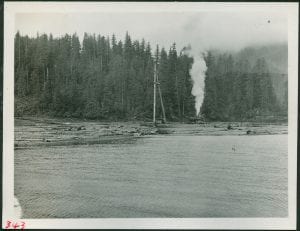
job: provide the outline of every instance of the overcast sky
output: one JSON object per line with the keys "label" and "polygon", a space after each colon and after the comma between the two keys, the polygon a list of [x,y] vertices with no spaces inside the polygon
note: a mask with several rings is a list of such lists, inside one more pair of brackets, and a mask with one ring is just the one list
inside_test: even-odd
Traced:
{"label": "overcast sky", "polygon": [[60,36],[66,33],[72,34],[76,32],[82,40],[84,32],[99,34],[106,36],[110,36],[114,33],[118,39],[124,39],[127,30],[133,39],[144,39],[150,42],[153,48],[157,44],[168,49],[174,41],[179,49],[190,43],[194,47],[204,49],[213,48],[234,49],[238,49],[247,45],[283,42],[287,42],[287,21],[285,16],[279,12],[267,13],[227,13],[217,12],[195,13],[153,13],[149,12],[143,13],[72,13],[68,14],[56,13],[30,13],[16,14],[16,18],[15,31],[20,31],[22,35],[36,36],[37,32],[42,33],[51,33],[55,36]]}

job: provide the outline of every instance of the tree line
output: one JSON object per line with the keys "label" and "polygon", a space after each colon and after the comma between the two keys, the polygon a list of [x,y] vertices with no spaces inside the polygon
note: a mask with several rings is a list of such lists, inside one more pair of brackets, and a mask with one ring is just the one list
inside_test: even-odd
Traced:
{"label": "tree line", "polygon": [[247,120],[264,116],[287,116],[288,94],[287,81],[285,86],[283,103],[280,103],[278,98],[276,96],[272,82],[277,74],[270,73],[266,60],[264,58],[258,57],[252,66],[245,57],[236,57],[235,60],[231,54],[225,54],[213,55],[209,52],[205,59],[206,59],[207,69],[205,83],[205,94],[203,103],[201,109],[202,114],[207,118],[214,120],[220,120],[224,121],[231,120]]}
{"label": "tree line", "polygon": [[[85,33],[82,44],[76,34],[55,38],[51,35],[43,34],[35,37],[23,36],[18,32],[15,36],[15,116],[45,114],[50,116],[98,119],[150,119],[152,115],[154,62],[158,62],[158,74],[167,120],[182,120],[189,117],[195,116],[194,98],[191,94],[192,82],[189,72],[193,64],[193,59],[181,52],[177,52],[175,43],[167,50],[157,47],[153,48],[144,40],[132,40],[131,36],[127,33],[124,40],[117,40],[114,34],[111,38],[99,35]],[[205,59],[208,68],[205,81],[205,96],[201,111],[203,117],[209,120],[225,120],[244,119],[263,114],[275,114],[284,110],[278,104],[274,94],[271,80],[266,63],[263,59],[258,59],[255,66],[251,67],[247,64],[247,60],[235,60],[231,55],[208,53]],[[158,106],[158,117],[161,116],[161,110]]]}

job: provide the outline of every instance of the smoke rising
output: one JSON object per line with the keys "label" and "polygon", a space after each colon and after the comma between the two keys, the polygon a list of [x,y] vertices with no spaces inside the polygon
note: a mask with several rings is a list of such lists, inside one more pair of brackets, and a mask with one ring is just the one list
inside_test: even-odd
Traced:
{"label": "smoke rising", "polygon": [[204,89],[205,73],[207,69],[207,67],[203,56],[204,54],[201,55],[195,56],[194,57],[195,63],[190,71],[194,84],[193,83],[192,93],[195,97],[195,103],[196,115],[198,116],[200,112],[200,108],[202,104],[204,97]]}
{"label": "smoke rising", "polygon": [[191,70],[190,68],[190,73],[193,83],[192,94],[195,98],[195,104],[196,116],[199,116],[202,103],[203,103],[204,96],[204,92],[205,76],[207,68],[204,58],[206,54],[204,51],[200,52],[196,52],[196,50],[192,50],[191,46],[188,46],[188,47],[184,49],[185,54],[193,58],[194,61]]}
{"label": "smoke rising", "polygon": [[232,14],[224,13],[204,13],[200,15],[195,15],[188,20],[183,27],[184,29],[185,38],[188,37],[190,45],[184,49],[185,54],[193,58],[194,61],[190,73],[193,83],[192,94],[195,98],[195,102],[196,116],[199,116],[204,97],[204,92],[205,78],[207,67],[204,59],[206,52],[211,49],[223,51],[237,51],[247,46],[256,45],[263,45],[287,41],[286,19],[281,13],[267,13],[261,12],[253,15],[249,14],[242,15],[239,13]]}

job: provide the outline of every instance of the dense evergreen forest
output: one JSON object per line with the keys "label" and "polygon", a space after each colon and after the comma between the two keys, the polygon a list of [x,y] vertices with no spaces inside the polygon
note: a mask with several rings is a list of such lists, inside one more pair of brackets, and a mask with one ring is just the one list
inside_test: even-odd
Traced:
{"label": "dense evergreen forest", "polygon": [[[117,40],[114,35],[110,38],[106,36],[85,34],[82,43],[76,34],[55,38],[51,35],[42,34],[35,37],[21,36],[19,32],[15,35],[15,115],[42,115],[96,119],[151,119],[153,107],[153,82],[154,62],[158,62],[158,73],[167,119],[172,121],[181,120],[195,115],[194,98],[191,94],[193,84],[189,72],[193,64],[193,60],[181,51],[177,51],[175,43],[167,50],[158,47],[152,48],[145,40],[139,41],[133,40],[127,32],[124,40]],[[261,116],[285,116],[287,112],[287,75],[280,70],[269,69],[270,63],[263,56],[249,56],[253,49],[242,51],[236,54],[208,51],[205,59],[207,68],[204,91],[204,99],[200,114],[206,119],[224,121],[235,120],[249,120]],[[159,105],[157,115],[161,114]]]}

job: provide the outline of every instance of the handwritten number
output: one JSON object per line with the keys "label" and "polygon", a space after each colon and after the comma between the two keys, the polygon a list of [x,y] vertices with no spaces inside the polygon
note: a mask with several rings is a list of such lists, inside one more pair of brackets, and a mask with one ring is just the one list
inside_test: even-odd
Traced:
{"label": "handwritten number", "polygon": [[24,230],[25,226],[25,222],[21,222],[22,224],[21,225],[21,229]]}
{"label": "handwritten number", "polygon": [[14,229],[18,229],[18,228],[22,230],[26,229],[25,228],[25,222],[21,222],[21,226],[17,221],[16,223],[12,222],[9,220],[8,220],[6,224],[5,229],[13,228]]}
{"label": "handwritten number", "polygon": [[7,223],[5,229],[8,229],[11,225],[11,221],[7,221]]}
{"label": "handwritten number", "polygon": [[13,225],[14,230],[15,228],[16,230],[19,226],[17,222]]}

